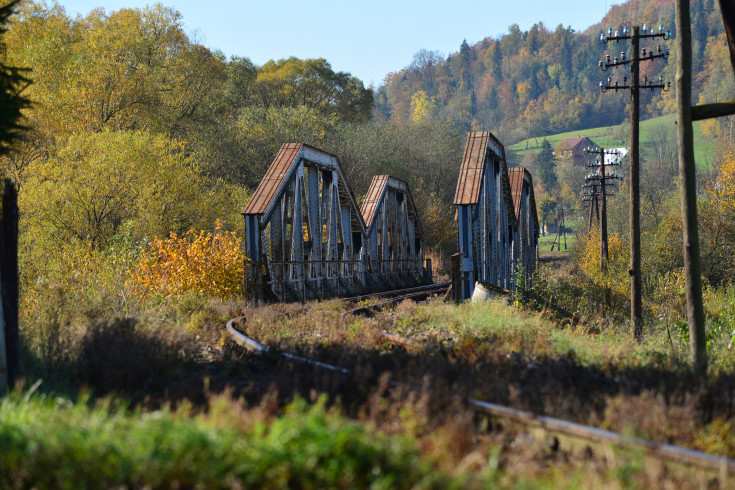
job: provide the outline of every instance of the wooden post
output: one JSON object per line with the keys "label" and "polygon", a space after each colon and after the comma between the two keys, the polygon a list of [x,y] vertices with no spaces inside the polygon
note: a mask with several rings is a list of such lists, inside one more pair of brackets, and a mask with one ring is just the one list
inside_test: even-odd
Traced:
{"label": "wooden post", "polygon": [[696,184],[696,173],[693,146],[691,95],[691,72],[692,68],[690,6],[688,0],[677,0],[676,5],[677,59],[676,84],[677,94],[677,117],[679,156],[679,169],[681,185],[681,200],[684,266],[685,272],[688,321],[690,340],[690,356],[696,372],[701,375],[706,375],[707,361],[704,314],[703,309],[701,272],[697,219]]}
{"label": "wooden post", "polygon": [[642,334],[642,291],[641,268],[640,217],[640,189],[639,136],[639,47],[640,42],[639,35],[640,26],[634,26],[631,38],[631,80],[630,85],[631,97],[630,120],[631,118],[630,139],[631,148],[630,153],[630,231],[631,236],[630,247],[630,270],[629,268],[631,295],[631,325],[635,339],[640,341]]}
{"label": "wooden post", "polygon": [[462,299],[462,290],[461,269],[461,265],[462,253],[456,253],[451,256],[451,271],[452,293],[452,298],[455,303],[461,303]]}
{"label": "wooden post", "polygon": [[6,337],[6,332],[3,312],[2,309],[2,302],[0,302],[0,396],[2,396],[6,391],[9,385],[7,356],[6,355],[7,350]]}
{"label": "wooden post", "polygon": [[[2,221],[0,241],[0,286],[2,293],[2,327],[0,327],[0,344],[5,343],[1,347],[0,362],[0,378],[2,378],[4,372],[6,386],[12,387],[17,377],[19,360],[18,302],[18,264],[17,257],[18,223],[17,196],[15,187],[9,179],[5,179],[2,201]],[[3,390],[3,380],[0,379],[0,390]]]}

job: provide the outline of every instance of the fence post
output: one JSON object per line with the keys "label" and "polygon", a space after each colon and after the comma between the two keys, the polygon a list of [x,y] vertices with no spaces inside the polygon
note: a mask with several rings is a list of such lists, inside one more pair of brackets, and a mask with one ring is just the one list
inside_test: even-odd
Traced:
{"label": "fence post", "polygon": [[462,293],[461,289],[462,285],[461,276],[462,272],[460,267],[462,254],[460,253],[456,253],[451,256],[451,271],[452,293],[453,299],[455,303],[460,303],[462,300]]}

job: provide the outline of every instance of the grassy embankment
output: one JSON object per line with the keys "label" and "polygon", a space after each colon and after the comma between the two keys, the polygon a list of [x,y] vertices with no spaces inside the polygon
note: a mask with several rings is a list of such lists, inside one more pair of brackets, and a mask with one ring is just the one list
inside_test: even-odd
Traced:
{"label": "grassy embankment", "polygon": [[[422,306],[407,302],[368,319],[344,316],[345,305],[335,301],[250,308],[212,303],[180,317],[178,325],[155,325],[155,318],[145,319],[122,340],[103,329],[65,347],[68,359],[95,372],[85,378],[92,393],[109,392],[110,383],[118,380],[113,401],[64,395],[53,389],[28,396],[21,389],[0,404],[0,474],[6,487],[68,488],[126,486],[231,488],[239,486],[292,487],[503,487],[592,488],[607,484],[686,488],[706,484],[707,476],[694,472],[682,475],[640,463],[636,455],[613,452],[591,459],[562,451],[556,453],[508,428],[499,432],[478,431],[463,400],[468,396],[735,457],[735,379],[728,339],[712,339],[712,366],[709,382],[696,381],[686,364],[686,339],[659,326],[647,328],[642,344],[634,342],[624,327],[592,314],[570,310],[588,299],[573,296],[580,291],[561,288],[556,278],[570,283],[574,271],[565,266],[548,269],[535,299],[522,311],[502,301],[456,306],[438,300]],[[222,314],[247,316],[244,329],[274,352],[286,351],[346,367],[355,374],[332,373],[282,360],[278,355],[233,357],[221,348]],[[379,335],[385,330],[413,338],[426,347],[409,349],[389,343]],[[120,349],[130,352],[143,341],[160,345],[146,354],[148,359],[120,357]],[[321,399],[329,401],[311,408],[296,399]],[[193,355],[203,341],[212,356]],[[140,362],[152,363],[156,370],[140,372]],[[77,379],[68,379],[65,393],[73,393]],[[128,400],[138,400],[137,408],[127,409]],[[57,376],[64,374],[65,365],[56,364]],[[135,383],[143,373],[147,383]]]}

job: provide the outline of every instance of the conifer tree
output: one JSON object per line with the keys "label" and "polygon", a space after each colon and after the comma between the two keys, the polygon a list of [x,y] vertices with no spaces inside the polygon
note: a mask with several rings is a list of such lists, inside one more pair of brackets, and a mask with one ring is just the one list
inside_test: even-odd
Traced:
{"label": "conifer tree", "polygon": [[557,179],[555,171],[554,173],[555,159],[551,145],[545,138],[542,143],[541,151],[536,158],[536,167],[540,181],[547,193],[552,193],[557,186]]}
{"label": "conifer tree", "polygon": [[29,69],[7,66],[5,62],[6,57],[5,45],[2,41],[4,35],[7,31],[9,20],[20,0],[14,0],[0,8],[0,132],[0,155],[6,154],[12,142],[17,139],[24,128],[19,122],[22,109],[30,107],[30,100],[21,94],[24,90],[31,82],[27,76]]}

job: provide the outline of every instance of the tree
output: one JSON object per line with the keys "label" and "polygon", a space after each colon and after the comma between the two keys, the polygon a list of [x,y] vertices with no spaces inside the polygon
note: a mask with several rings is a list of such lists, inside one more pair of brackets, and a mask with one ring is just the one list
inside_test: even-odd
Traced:
{"label": "tree", "polygon": [[31,95],[39,104],[29,115],[29,125],[46,134],[49,139],[67,136],[78,131],[88,131],[146,129],[180,137],[185,134],[193,122],[203,119],[204,102],[224,81],[224,62],[204,47],[190,41],[184,32],[179,12],[160,5],[138,9],[123,9],[108,15],[101,9],[94,10],[86,17],[69,18],[61,7],[29,2],[20,9],[21,22],[8,33],[9,53],[15,63],[34,67]]}
{"label": "tree", "polygon": [[363,83],[358,79],[345,72],[334,72],[328,62],[323,58],[302,60],[291,56],[291,58],[268,62],[260,68],[253,86],[253,104],[267,108],[272,107],[284,107],[295,108],[302,105],[345,121],[366,122],[371,116],[373,101],[372,91],[364,88]]}
{"label": "tree", "polygon": [[[19,123],[23,109],[30,107],[30,101],[23,93],[24,89],[29,85],[30,81],[27,76],[29,70],[6,65],[4,61],[0,61],[0,106],[3,110],[0,110],[0,155],[7,154],[10,146],[20,135],[25,128]],[[16,7],[20,0],[15,0],[0,8],[0,39],[3,39],[8,28],[6,27],[10,17],[14,12]]]}
{"label": "tree", "polygon": [[538,177],[543,187],[547,193],[552,193],[557,187],[557,177],[554,169],[556,164],[554,154],[551,145],[545,138],[542,142],[541,152],[536,156],[536,168],[538,173]]}
{"label": "tree", "polygon": [[172,231],[183,232],[193,227],[201,229],[210,228],[216,218],[224,218],[229,226],[239,221],[234,215],[239,195],[237,191],[218,182],[205,179],[191,163],[180,144],[160,135],[151,135],[143,131],[129,132],[120,131],[75,135],[50,158],[34,164],[27,182],[19,198],[27,217],[21,230],[25,236],[52,238],[55,242],[82,242],[96,249],[104,249],[113,237],[126,227],[135,240],[166,236]]}
{"label": "tree", "polygon": [[547,221],[553,216],[556,211],[558,205],[557,201],[550,197],[544,197],[539,201],[538,210],[539,215],[539,219],[542,225],[541,230],[543,235],[547,234],[546,233],[547,225]]}
{"label": "tree", "polygon": [[420,123],[424,121],[429,121],[436,115],[437,107],[434,97],[428,97],[425,91],[422,90],[417,92],[412,96],[411,105],[413,112],[412,119],[414,123]]}

